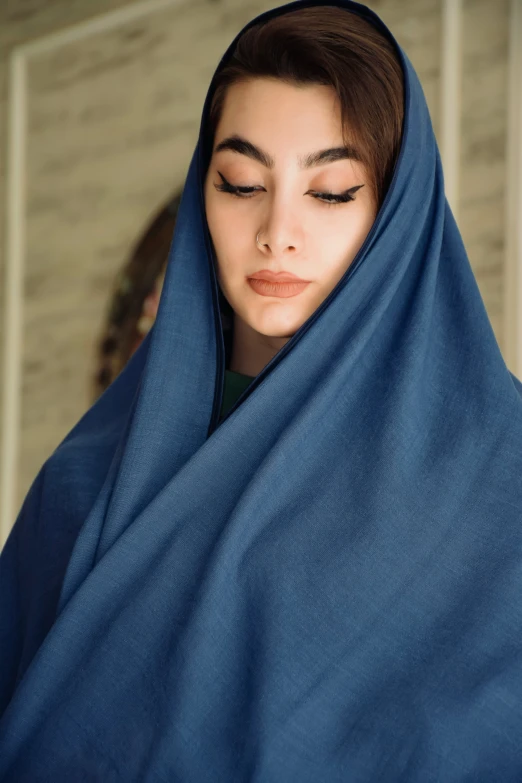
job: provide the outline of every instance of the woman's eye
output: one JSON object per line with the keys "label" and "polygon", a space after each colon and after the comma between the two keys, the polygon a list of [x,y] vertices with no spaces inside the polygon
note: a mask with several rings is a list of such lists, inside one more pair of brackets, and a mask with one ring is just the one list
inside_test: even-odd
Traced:
{"label": "woman's eye", "polygon": [[218,173],[223,181],[222,184],[215,184],[214,186],[217,190],[228,193],[240,198],[251,198],[255,191],[259,190],[259,187],[251,186],[235,186],[230,184],[219,171]]}
{"label": "woman's eye", "polygon": [[249,198],[258,188],[252,187],[234,186],[224,183],[215,186],[217,190],[228,193],[241,198]]}
{"label": "woman's eye", "polygon": [[318,200],[322,201],[329,205],[334,205],[344,203],[356,200],[349,192],[345,192],[340,194],[336,194],[329,192],[317,192],[311,191],[310,193]]}
{"label": "woman's eye", "polygon": [[[333,206],[356,200],[352,194],[364,186],[360,185],[351,188],[339,194],[330,192],[320,192],[311,190],[307,192],[317,200],[329,206]],[[222,180],[222,184],[213,184],[217,190],[231,194],[239,198],[250,198],[256,193],[254,192],[265,189],[259,186],[235,186],[228,182],[219,170],[218,173]]]}

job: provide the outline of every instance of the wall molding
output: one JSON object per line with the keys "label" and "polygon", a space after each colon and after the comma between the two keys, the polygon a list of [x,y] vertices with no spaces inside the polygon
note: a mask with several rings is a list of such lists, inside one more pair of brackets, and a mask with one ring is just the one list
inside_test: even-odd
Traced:
{"label": "wall molding", "polygon": [[14,520],[13,515],[15,504],[17,468],[18,464],[21,397],[23,319],[23,295],[25,260],[25,221],[24,217],[26,172],[25,148],[26,130],[26,60],[23,54],[16,48],[11,54],[8,66],[8,99],[7,103],[8,123],[6,207],[5,285],[4,309],[3,383],[0,464],[0,548],[2,547]]}
{"label": "wall molding", "polygon": [[460,167],[461,105],[462,63],[462,0],[443,0],[442,7],[441,41],[440,116],[440,149],[444,173],[445,194],[455,219],[458,223],[458,214]]}
{"label": "wall molding", "polygon": [[522,93],[522,0],[511,0],[510,19],[508,94],[508,119],[506,175],[506,229],[504,289],[504,352],[506,363],[513,374],[522,380]]}
{"label": "wall molding", "polygon": [[28,101],[27,64],[30,59],[63,46],[110,30],[183,3],[185,0],[143,0],[116,10],[111,11],[26,43],[18,45],[11,50],[8,62],[8,96],[7,105],[8,119],[7,138],[6,219],[3,372],[3,391],[1,405],[0,482],[0,550],[4,544],[18,513],[17,488],[17,477],[20,454],[21,399],[23,356],[25,249],[26,221],[25,209],[27,172],[26,152],[27,142],[27,109]]}

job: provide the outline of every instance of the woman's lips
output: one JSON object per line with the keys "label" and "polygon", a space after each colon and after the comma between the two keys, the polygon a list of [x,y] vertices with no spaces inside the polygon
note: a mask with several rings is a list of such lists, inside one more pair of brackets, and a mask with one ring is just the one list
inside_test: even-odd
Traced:
{"label": "woman's lips", "polygon": [[275,282],[262,279],[251,278],[247,278],[249,284],[255,292],[263,296],[272,296],[284,298],[288,298],[299,294],[309,285],[309,281],[295,282]]}

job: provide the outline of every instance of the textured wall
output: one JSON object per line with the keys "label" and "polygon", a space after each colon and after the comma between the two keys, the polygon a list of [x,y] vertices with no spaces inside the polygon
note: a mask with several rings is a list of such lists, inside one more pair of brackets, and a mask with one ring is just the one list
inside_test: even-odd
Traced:
{"label": "textured wall", "polygon": [[505,209],[508,100],[508,74],[509,0],[465,0],[463,7],[461,151],[459,216],[458,224],[498,342],[503,347],[505,220]]}
{"label": "textured wall", "polygon": [[[110,12],[131,4],[98,0],[20,0],[0,7],[0,29],[4,52],[19,44],[105,14],[109,25],[69,42],[56,39],[48,51],[33,54],[28,58],[27,89],[28,128],[25,143],[27,159],[26,233],[21,442],[17,496],[19,505],[40,465],[86,409],[94,356],[93,349],[107,305],[107,295],[116,274],[148,219],[182,182],[195,144],[202,105],[211,75],[224,49],[244,23],[262,10],[280,4],[261,0],[181,0],[158,11],[154,2],[141,4],[147,12],[138,19],[110,25]],[[467,0],[464,5],[461,193],[459,222],[497,335],[501,339],[506,104],[508,0],[497,0],[493,16],[489,0]],[[436,132],[440,121],[441,0],[373,0],[369,5],[381,15],[410,57],[422,81]],[[6,101],[6,59],[0,61],[0,101]],[[4,194],[5,160],[0,160],[0,197]],[[0,149],[4,149],[5,125],[0,127]]]}

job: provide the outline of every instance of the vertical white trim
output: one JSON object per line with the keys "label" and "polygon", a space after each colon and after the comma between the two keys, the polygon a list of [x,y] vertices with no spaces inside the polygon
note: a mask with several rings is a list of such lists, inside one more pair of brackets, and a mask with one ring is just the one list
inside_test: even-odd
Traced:
{"label": "vertical white trim", "polygon": [[441,88],[440,103],[441,109],[440,132],[440,149],[444,172],[445,193],[456,220],[458,217],[460,150],[461,85],[462,61],[462,43],[461,39],[462,17],[461,0],[443,0],[441,34],[442,45],[441,60]]}
{"label": "vertical white trim", "polygon": [[20,399],[22,356],[23,300],[25,237],[25,164],[26,112],[26,69],[25,58],[16,50],[11,53],[9,64],[7,163],[6,243],[5,268],[3,382],[2,413],[2,440],[0,458],[0,548],[4,544],[13,522],[13,514],[16,502],[16,479],[19,451]]}
{"label": "vertical white trim", "polygon": [[507,160],[506,165],[506,232],[504,294],[504,354],[506,363],[513,374],[522,380],[522,0],[511,0],[510,18],[508,98]]}
{"label": "vertical white trim", "polygon": [[4,321],[3,388],[0,413],[2,421],[0,451],[0,550],[3,546],[17,515],[17,480],[20,444],[21,400],[25,250],[26,155],[27,91],[27,62],[29,58],[51,51],[61,46],[101,33],[176,5],[182,4],[185,0],[140,0],[140,1],[106,13],[14,48],[10,53],[8,75],[8,106],[6,221]]}

